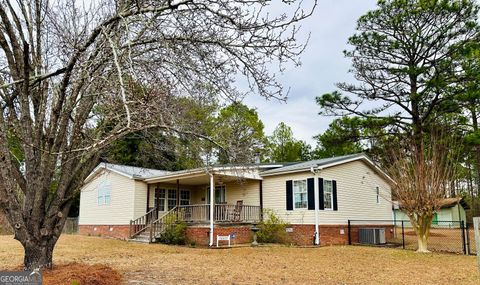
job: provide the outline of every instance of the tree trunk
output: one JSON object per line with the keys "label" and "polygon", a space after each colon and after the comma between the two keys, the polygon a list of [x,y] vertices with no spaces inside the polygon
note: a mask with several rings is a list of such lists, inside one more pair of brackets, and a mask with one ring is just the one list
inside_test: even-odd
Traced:
{"label": "tree trunk", "polygon": [[52,256],[53,258],[53,252],[56,242],[57,238],[52,237],[45,241],[44,240],[38,241],[28,241],[24,246],[24,270],[45,269],[51,269],[53,265]]}
{"label": "tree trunk", "polygon": [[426,253],[430,252],[428,249],[428,239],[426,235],[425,234],[421,235],[418,234],[417,237],[418,247],[417,252],[422,253]]}
{"label": "tree trunk", "polygon": [[409,215],[410,221],[414,227],[415,232],[417,237],[417,242],[418,248],[416,252],[422,253],[426,253],[430,252],[428,249],[428,241],[431,224],[433,219],[434,213],[430,214],[426,214],[419,216],[413,215]]}

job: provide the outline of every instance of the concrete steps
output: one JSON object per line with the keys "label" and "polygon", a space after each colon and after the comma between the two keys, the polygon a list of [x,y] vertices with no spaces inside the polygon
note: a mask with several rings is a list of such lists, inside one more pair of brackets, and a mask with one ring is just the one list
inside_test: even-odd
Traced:
{"label": "concrete steps", "polygon": [[[149,227],[142,232],[134,237],[133,239],[129,239],[128,241],[142,243],[150,243],[150,232]],[[153,242],[155,242],[154,240]]]}

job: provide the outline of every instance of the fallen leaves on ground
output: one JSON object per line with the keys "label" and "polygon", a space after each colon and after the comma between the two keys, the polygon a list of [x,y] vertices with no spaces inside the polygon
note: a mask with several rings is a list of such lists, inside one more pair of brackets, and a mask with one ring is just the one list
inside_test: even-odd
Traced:
{"label": "fallen leaves on ground", "polygon": [[122,283],[122,276],[120,273],[108,266],[102,265],[89,265],[77,263],[72,263],[70,264],[55,265],[52,270],[45,270],[43,273],[43,284],[48,285],[90,285],[117,285]]}

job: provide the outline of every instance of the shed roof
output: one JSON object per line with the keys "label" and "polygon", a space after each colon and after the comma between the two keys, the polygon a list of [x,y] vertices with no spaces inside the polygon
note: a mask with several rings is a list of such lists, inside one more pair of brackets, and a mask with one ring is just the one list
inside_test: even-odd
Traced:
{"label": "shed roof", "polygon": [[[466,210],[470,209],[469,205],[466,202],[462,197],[454,197],[452,198],[446,198],[441,200],[439,204],[441,209],[450,208],[451,208],[459,204]],[[393,209],[398,210],[396,209],[401,209],[401,203],[398,201],[393,201]]]}

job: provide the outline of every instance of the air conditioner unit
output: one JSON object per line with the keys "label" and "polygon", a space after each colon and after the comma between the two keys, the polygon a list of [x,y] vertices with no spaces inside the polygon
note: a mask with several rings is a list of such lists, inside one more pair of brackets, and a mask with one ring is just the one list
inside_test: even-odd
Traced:
{"label": "air conditioner unit", "polygon": [[360,228],[359,231],[359,243],[362,244],[372,244],[376,245],[381,244],[385,244],[386,242],[385,233],[385,229],[383,228]]}

